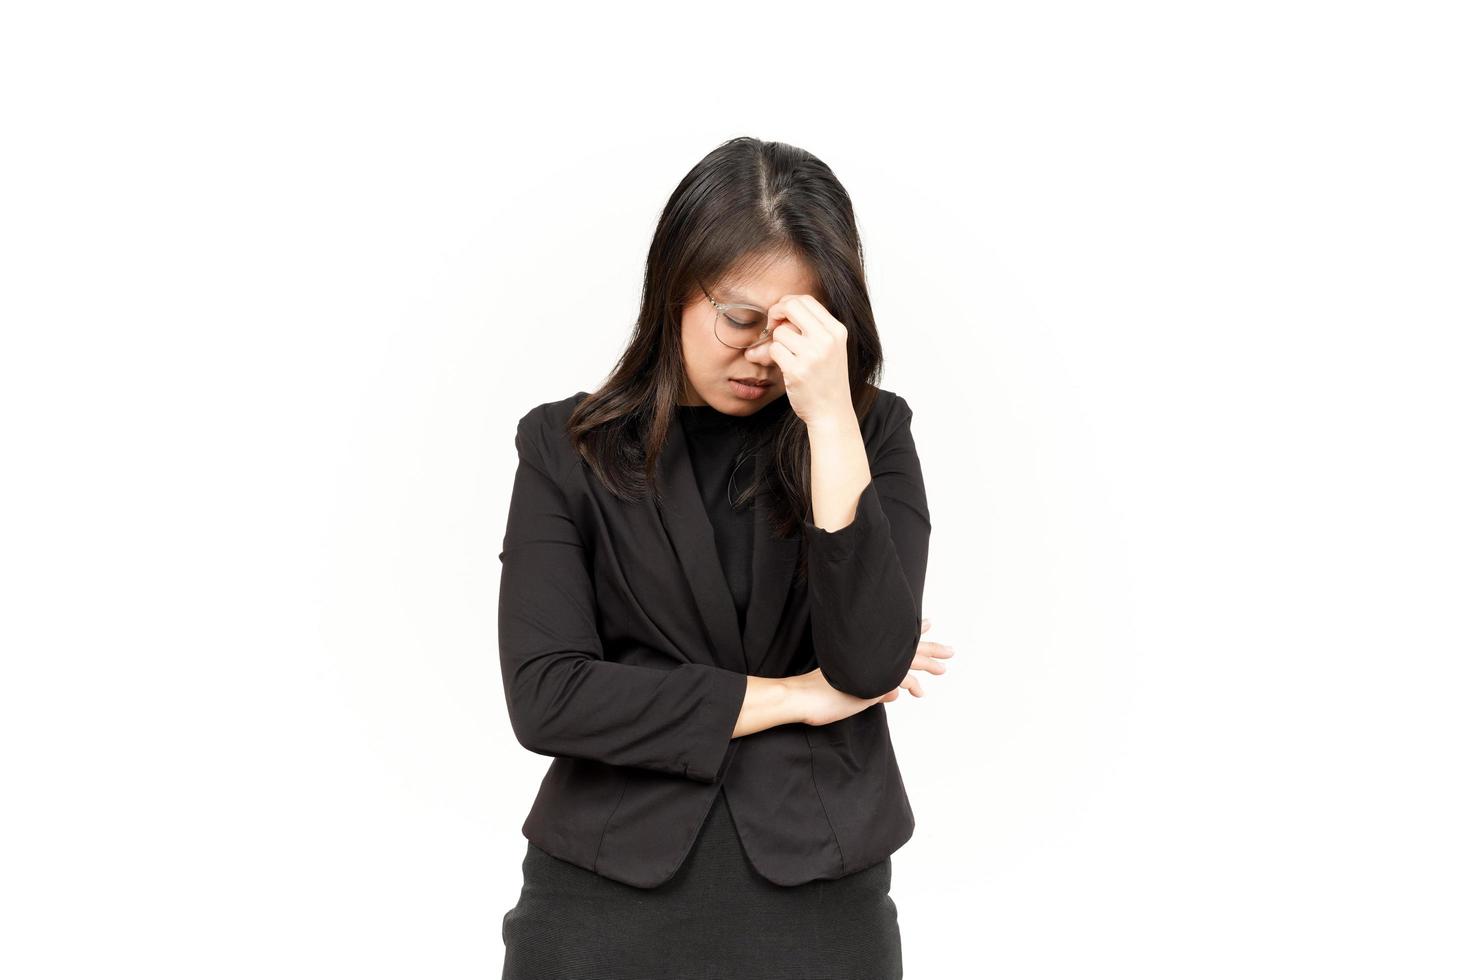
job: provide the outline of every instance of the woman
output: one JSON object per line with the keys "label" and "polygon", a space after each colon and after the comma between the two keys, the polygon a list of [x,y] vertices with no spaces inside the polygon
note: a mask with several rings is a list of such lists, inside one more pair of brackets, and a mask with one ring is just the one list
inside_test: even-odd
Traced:
{"label": "woman", "polygon": [[903,975],[889,856],[911,836],[914,822],[890,740],[883,703],[923,692],[911,669],[942,673],[951,648],[919,639],[930,522],[908,404],[873,385],[882,356],[866,289],[856,225],[847,193],[823,163],[796,147],[744,138],[718,146],[683,179],[663,212],[650,250],[638,327],[616,371],[600,390],[538,405],[519,420],[515,442],[519,458],[501,557],[500,650],[509,717],[522,746],[553,758],[522,830],[528,839],[519,902],[502,917],[506,978],[889,978]]}

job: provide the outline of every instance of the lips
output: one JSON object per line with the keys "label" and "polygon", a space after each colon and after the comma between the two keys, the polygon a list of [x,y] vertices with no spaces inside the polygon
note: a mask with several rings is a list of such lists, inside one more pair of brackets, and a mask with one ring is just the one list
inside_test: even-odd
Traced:
{"label": "lips", "polygon": [[772,382],[769,380],[764,380],[751,377],[746,378],[733,378],[732,380],[749,385],[763,387],[768,387]]}

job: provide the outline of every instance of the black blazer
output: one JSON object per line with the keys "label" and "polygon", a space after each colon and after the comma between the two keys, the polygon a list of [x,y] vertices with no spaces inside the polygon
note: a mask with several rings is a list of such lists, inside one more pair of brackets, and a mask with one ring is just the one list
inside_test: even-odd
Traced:
{"label": "black blazer", "polygon": [[[746,674],[781,678],[821,667],[832,686],[860,697],[877,697],[900,686],[916,654],[930,527],[924,484],[905,399],[882,389],[861,425],[872,475],[851,523],[831,533],[806,521],[801,534],[779,540],[769,531],[770,490],[756,496],[752,593],[742,636],[682,431],[676,419],[657,469],[666,500],[628,503],[607,492],[573,448],[564,423],[586,392],[534,407],[519,420],[515,440],[518,459],[502,553],[498,630],[505,697],[515,738],[532,752],[553,757],[522,829],[526,839],[557,858],[626,884],[649,889],[670,879],[683,863],[722,785],[748,858],[763,877],[781,886],[841,877],[884,860],[912,836],[914,822],[881,702],[831,725],[787,724],[731,739],[746,691]],[[809,550],[808,581],[792,575],[803,543]]]}

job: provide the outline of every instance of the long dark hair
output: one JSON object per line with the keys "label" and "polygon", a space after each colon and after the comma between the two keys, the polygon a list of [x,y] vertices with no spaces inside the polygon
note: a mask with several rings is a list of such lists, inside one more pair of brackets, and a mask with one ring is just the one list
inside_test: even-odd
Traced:
{"label": "long dark hair", "polygon": [[[608,490],[626,501],[642,498],[652,486],[655,499],[662,499],[655,469],[686,385],[681,340],[682,311],[693,298],[728,275],[739,275],[778,255],[796,257],[812,269],[819,285],[816,297],[847,328],[849,377],[855,410],[861,420],[872,405],[882,364],[881,348],[866,285],[862,248],[849,195],[827,165],[807,151],[785,143],[742,137],[725,141],[702,159],[675,188],[659,219],[648,254],[640,309],[633,337],[607,381],[574,409],[567,429],[580,455]],[[786,406],[784,420],[764,427],[771,445],[770,464],[762,476],[775,491],[773,530],[782,538],[799,532],[801,520],[810,516],[809,444],[804,423]]]}

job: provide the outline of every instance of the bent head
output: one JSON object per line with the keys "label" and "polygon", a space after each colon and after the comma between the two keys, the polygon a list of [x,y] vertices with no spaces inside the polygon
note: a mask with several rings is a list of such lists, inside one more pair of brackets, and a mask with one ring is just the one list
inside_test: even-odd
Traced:
{"label": "bent head", "polygon": [[[820,283],[813,269],[798,257],[785,252],[758,257],[720,280],[699,289],[686,301],[681,320],[681,344],[685,373],[685,392],[680,404],[712,406],[728,414],[752,415],[786,393],[779,366],[771,354],[770,324],[762,314],[783,297],[792,294],[820,295]],[[743,380],[757,382],[755,387],[739,383]]]}

